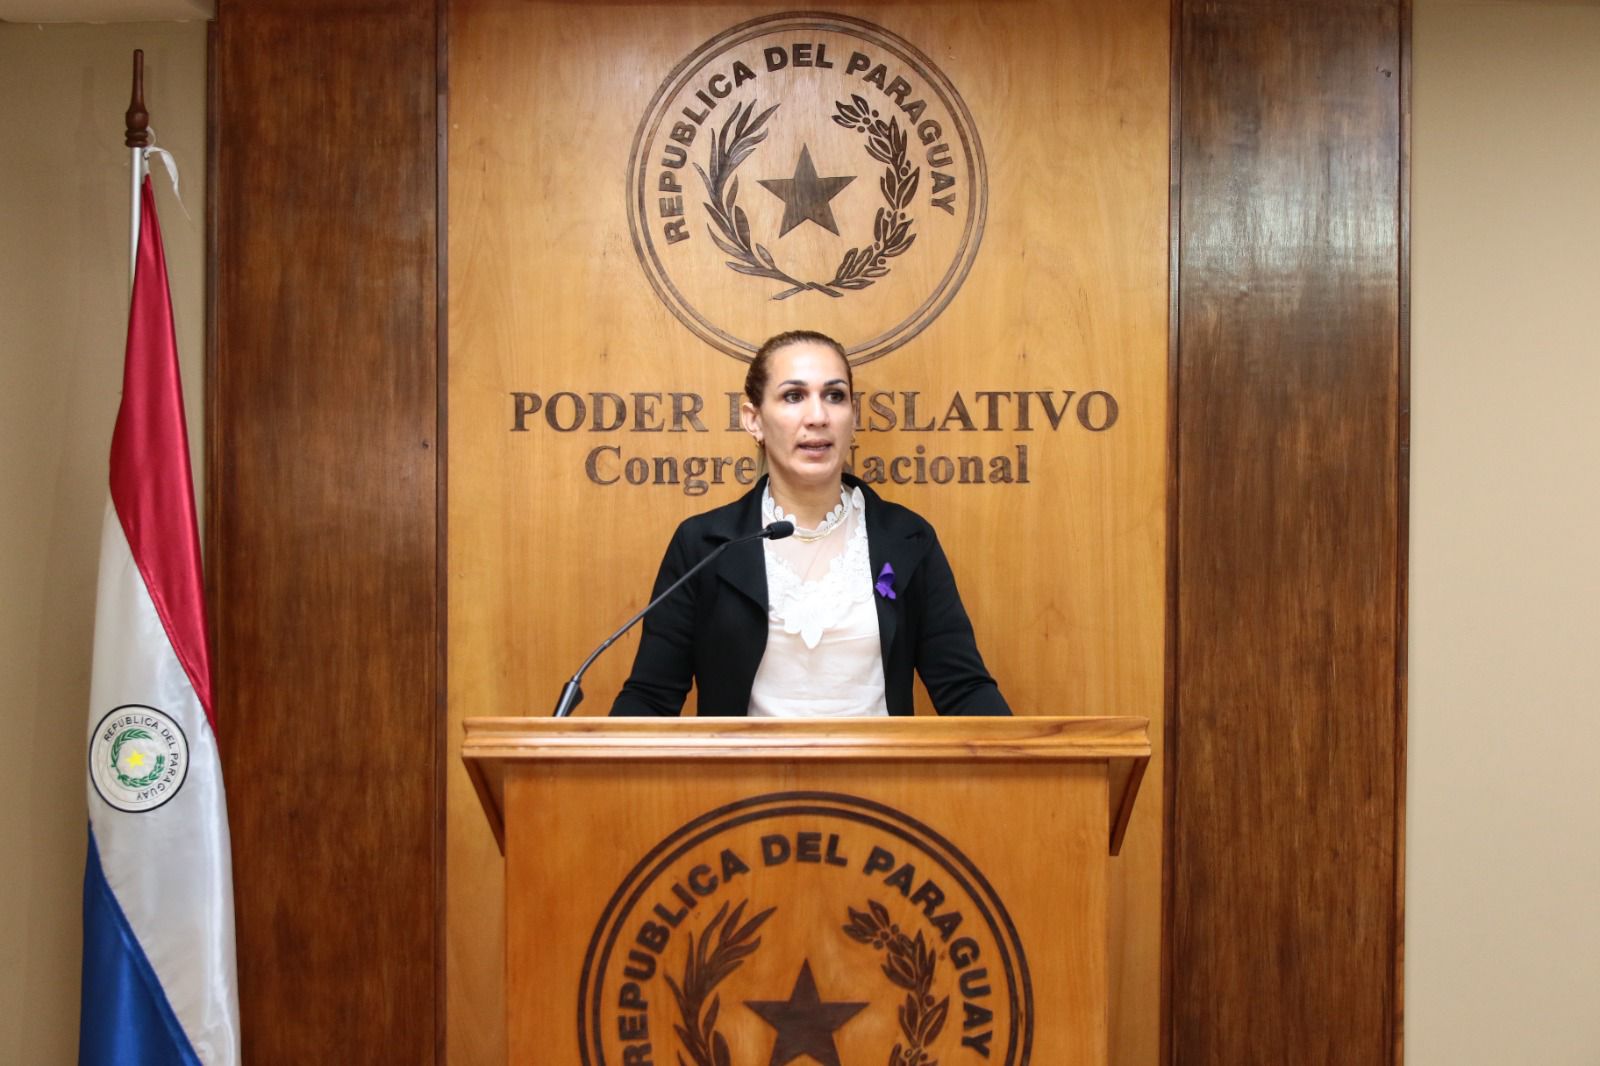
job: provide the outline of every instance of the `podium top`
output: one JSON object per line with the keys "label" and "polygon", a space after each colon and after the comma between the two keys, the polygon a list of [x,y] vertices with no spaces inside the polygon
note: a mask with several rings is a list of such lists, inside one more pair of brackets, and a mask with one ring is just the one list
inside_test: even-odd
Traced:
{"label": "podium top", "polygon": [[1035,763],[1106,762],[1109,770],[1111,854],[1118,852],[1150,752],[1147,719],[1134,717],[914,717],[815,719],[689,718],[467,718],[462,756],[502,849],[504,776],[514,766],[558,763],[695,761],[756,763],[767,762],[990,762]]}

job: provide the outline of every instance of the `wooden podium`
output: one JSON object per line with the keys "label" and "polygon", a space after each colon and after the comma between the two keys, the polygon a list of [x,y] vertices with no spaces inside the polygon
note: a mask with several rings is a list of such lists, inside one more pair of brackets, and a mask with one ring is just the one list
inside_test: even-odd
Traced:
{"label": "wooden podium", "polygon": [[1120,844],[1150,751],[1145,719],[1020,717],[815,720],[468,719],[462,755],[506,858],[508,1062],[544,1066],[921,1066],[1100,1064],[1107,1059],[1107,863]]}

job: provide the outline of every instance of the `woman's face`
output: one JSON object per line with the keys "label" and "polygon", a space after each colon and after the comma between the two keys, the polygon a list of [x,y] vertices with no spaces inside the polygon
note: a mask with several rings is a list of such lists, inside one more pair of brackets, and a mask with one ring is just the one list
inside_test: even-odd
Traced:
{"label": "woman's face", "polygon": [[827,345],[802,340],[771,353],[767,387],[759,408],[745,399],[741,408],[743,427],[765,447],[769,470],[779,486],[798,489],[837,486],[852,439],[854,413],[847,368],[840,356]]}

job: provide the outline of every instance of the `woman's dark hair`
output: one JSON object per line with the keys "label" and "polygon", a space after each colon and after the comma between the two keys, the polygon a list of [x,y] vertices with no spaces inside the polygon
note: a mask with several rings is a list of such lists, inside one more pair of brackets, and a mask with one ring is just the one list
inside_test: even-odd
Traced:
{"label": "woman's dark hair", "polygon": [[760,407],[770,376],[771,357],[777,352],[791,345],[799,343],[815,343],[829,348],[838,354],[845,366],[848,386],[853,392],[853,372],[844,348],[839,342],[822,333],[808,330],[794,330],[778,334],[765,341],[757,351],[747,373],[744,386],[744,395],[755,407]]}

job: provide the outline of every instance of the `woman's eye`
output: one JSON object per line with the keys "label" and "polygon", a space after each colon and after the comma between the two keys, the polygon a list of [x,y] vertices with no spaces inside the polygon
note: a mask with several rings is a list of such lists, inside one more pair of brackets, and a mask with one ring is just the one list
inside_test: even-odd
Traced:
{"label": "woman's eye", "polygon": [[840,390],[829,390],[826,394],[826,398],[829,402],[834,403],[844,402],[846,398],[845,394]]}
{"label": "woman's eye", "polygon": [[803,398],[801,393],[796,390],[791,390],[782,394],[782,398],[785,402],[792,403],[798,402]]}

